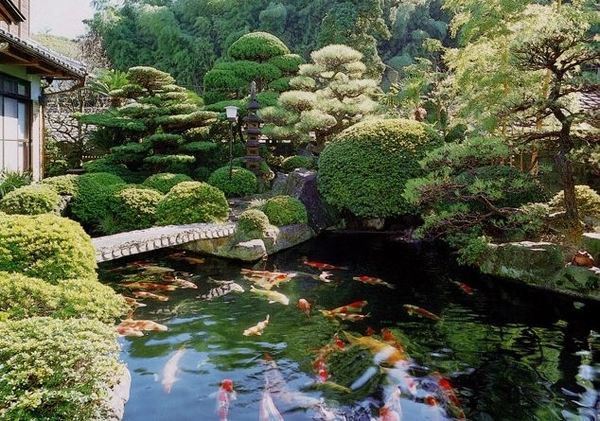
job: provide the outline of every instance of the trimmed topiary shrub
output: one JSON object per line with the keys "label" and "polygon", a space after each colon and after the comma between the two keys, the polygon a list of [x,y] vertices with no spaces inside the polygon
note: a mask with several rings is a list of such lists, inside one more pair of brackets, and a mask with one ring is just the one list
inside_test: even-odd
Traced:
{"label": "trimmed topiary shrub", "polygon": [[45,214],[32,216],[0,214],[0,271],[21,273],[31,277],[40,278],[54,284],[66,279],[96,279],[96,251],[89,236],[77,222],[52,214]]}
{"label": "trimmed topiary shrub", "polygon": [[230,176],[230,166],[223,166],[212,173],[207,182],[211,185],[216,187],[223,191],[226,197],[239,197],[249,195],[257,192],[257,178],[254,173],[244,168],[237,166],[233,166],[231,169],[231,179]]}
{"label": "trimmed topiary shrub", "polygon": [[230,57],[236,60],[249,60],[263,62],[278,56],[282,56],[290,53],[288,48],[278,37],[266,32],[252,32],[242,36],[230,46],[227,52]]}
{"label": "trimmed topiary shrub", "polygon": [[229,215],[230,209],[226,198],[223,192],[217,188],[207,183],[192,181],[188,181],[177,184],[161,199],[157,206],[156,215],[157,224],[160,225],[217,222],[225,220]]}
{"label": "trimmed topiary shrub", "polygon": [[133,186],[124,188],[118,191],[110,198],[109,207],[110,213],[114,223],[113,232],[106,232],[109,234],[152,227],[156,221],[156,207],[164,195],[157,190]]}
{"label": "trimmed topiary shrub", "polygon": [[113,325],[116,319],[126,314],[129,308],[123,297],[115,293],[113,289],[94,280],[82,280],[74,279],[61,281],[58,285],[53,285],[41,279],[33,278],[17,273],[0,272],[0,311],[13,319],[22,319],[37,316],[46,316],[63,319],[80,317],[94,319]]}
{"label": "trimmed topiary shrub", "polygon": [[396,119],[361,122],[341,132],[325,149],[320,155],[318,165],[318,187],[326,202],[341,211],[348,211],[355,216],[368,218],[393,216],[414,213],[416,208],[407,202],[402,196],[407,179],[423,176],[423,171],[419,164],[419,160],[424,157],[426,152],[441,145],[443,140],[427,125],[414,120]]}
{"label": "trimmed topiary shrub", "polygon": [[303,168],[310,169],[314,168],[314,161],[311,157],[300,155],[293,155],[295,156],[286,157],[282,162],[282,169],[286,172],[290,172],[298,168]]}
{"label": "trimmed topiary shrub", "polygon": [[257,238],[261,238],[270,225],[269,219],[264,212],[258,209],[248,209],[239,214],[236,224],[236,236],[242,241]]}
{"label": "trimmed topiary shrub", "polygon": [[66,174],[47,178],[41,181],[42,184],[51,186],[60,195],[75,195],[77,188],[77,178],[80,176],[73,174]]}
{"label": "trimmed topiary shrub", "polygon": [[7,421],[38,420],[50,421],[106,419],[109,402],[108,396],[110,387],[115,385],[117,381],[115,374],[121,372],[123,368],[119,362],[120,347],[116,340],[116,334],[110,326],[96,320],[84,319],[74,319],[62,320],[49,317],[35,317],[22,320],[11,320],[0,322],[0,419]]}
{"label": "trimmed topiary shrub", "polygon": [[0,211],[10,214],[30,215],[34,215],[52,212],[56,211],[61,200],[60,195],[50,186],[38,184],[34,184],[21,187],[6,194],[0,201]]}
{"label": "trimmed topiary shrub", "polygon": [[158,173],[150,176],[145,180],[143,181],[142,185],[148,187],[155,189],[164,194],[168,193],[171,188],[181,182],[186,181],[193,181],[189,176],[184,174],[162,173]]}
{"label": "trimmed topiary shrub", "polygon": [[[600,195],[593,189],[586,185],[575,185],[575,192],[579,216],[581,218],[590,217],[596,219],[600,219]],[[552,212],[565,212],[564,196],[564,192],[560,191],[549,201],[549,205]]]}
{"label": "trimmed topiary shrub", "polygon": [[279,226],[308,222],[308,216],[306,208],[300,200],[294,197],[285,195],[270,197],[257,208],[265,214],[272,225]]}
{"label": "trimmed topiary shrub", "polygon": [[73,197],[69,205],[70,210],[73,218],[89,227],[99,224],[107,215],[109,211],[108,208],[109,199],[113,194],[124,186],[125,182],[119,177],[113,174],[100,172],[102,173],[94,173],[84,174],[78,177],[76,193]]}

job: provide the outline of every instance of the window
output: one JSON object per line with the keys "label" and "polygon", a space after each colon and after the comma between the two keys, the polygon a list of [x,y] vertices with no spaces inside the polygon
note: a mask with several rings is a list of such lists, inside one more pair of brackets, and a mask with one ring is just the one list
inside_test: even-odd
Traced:
{"label": "window", "polygon": [[6,75],[0,74],[0,168],[12,171],[23,171],[30,170],[30,111],[31,107],[29,82],[25,81]]}

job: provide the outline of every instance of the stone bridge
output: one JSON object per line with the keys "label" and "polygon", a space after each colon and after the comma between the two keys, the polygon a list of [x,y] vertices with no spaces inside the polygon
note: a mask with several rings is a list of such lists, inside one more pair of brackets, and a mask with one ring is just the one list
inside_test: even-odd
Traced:
{"label": "stone bridge", "polygon": [[235,223],[198,223],[183,225],[172,225],[133,231],[106,236],[93,238],[92,242],[96,249],[96,262],[102,262],[112,260],[127,256],[163,248],[181,245],[198,240],[223,238],[231,236],[235,233]]}

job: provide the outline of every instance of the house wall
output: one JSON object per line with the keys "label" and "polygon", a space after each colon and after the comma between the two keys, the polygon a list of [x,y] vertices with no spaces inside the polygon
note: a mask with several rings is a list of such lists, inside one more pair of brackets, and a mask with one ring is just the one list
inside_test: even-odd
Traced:
{"label": "house wall", "polygon": [[[25,17],[25,21],[19,24],[14,25],[10,25],[3,21],[0,21],[0,27],[10,33],[20,38],[25,39],[30,39],[30,23],[29,19],[30,15],[30,0],[11,0],[12,2],[20,11]],[[50,1],[52,0],[45,0]]]}

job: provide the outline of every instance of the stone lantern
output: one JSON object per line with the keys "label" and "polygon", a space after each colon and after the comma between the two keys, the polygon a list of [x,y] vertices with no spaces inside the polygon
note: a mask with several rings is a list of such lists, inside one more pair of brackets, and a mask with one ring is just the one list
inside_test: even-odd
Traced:
{"label": "stone lantern", "polygon": [[244,159],[247,169],[253,172],[257,176],[261,176],[261,169],[260,169],[262,158],[259,153],[260,144],[259,140],[261,133],[260,124],[263,122],[257,114],[257,110],[261,108],[261,104],[256,100],[256,84],[253,80],[251,84],[250,96],[250,100],[247,106],[247,116],[245,117],[246,127],[245,131],[247,135],[246,146],[246,155]]}

